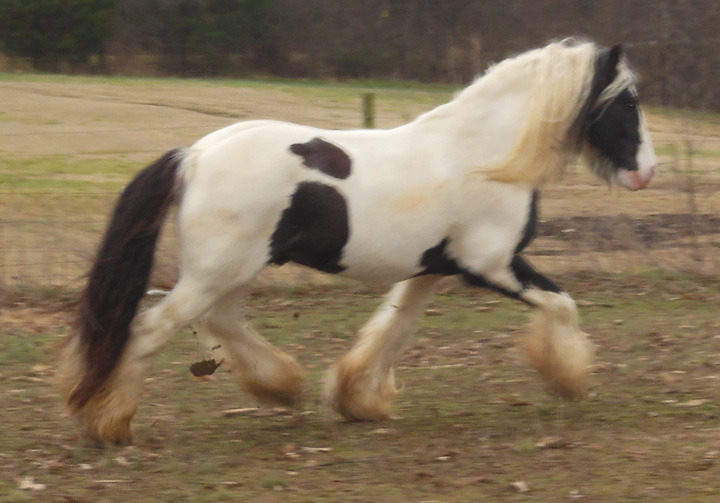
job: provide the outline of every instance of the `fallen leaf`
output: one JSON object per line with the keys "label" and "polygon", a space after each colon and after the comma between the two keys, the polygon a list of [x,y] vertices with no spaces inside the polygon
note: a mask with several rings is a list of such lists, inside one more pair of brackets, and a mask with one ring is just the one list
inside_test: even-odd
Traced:
{"label": "fallen leaf", "polygon": [[46,485],[41,483],[36,483],[33,477],[25,477],[17,480],[18,487],[20,490],[41,491],[46,489]]}
{"label": "fallen leaf", "polygon": [[517,395],[513,395],[511,396],[506,396],[501,398],[501,402],[513,406],[521,407],[522,406],[529,406],[533,403],[525,399],[524,399]]}
{"label": "fallen leaf", "polygon": [[703,405],[711,401],[707,399],[694,399],[688,401],[674,404],[675,406],[680,407],[695,407]]}
{"label": "fallen leaf", "polygon": [[31,372],[38,375],[49,375],[52,368],[48,365],[38,364],[31,366]]}
{"label": "fallen leaf", "polygon": [[457,450],[452,450],[444,454],[435,457],[435,460],[438,461],[443,462],[448,461],[456,457],[456,456],[461,453]]}
{"label": "fallen leaf", "polygon": [[558,436],[548,436],[539,440],[535,445],[540,449],[566,449],[572,447],[572,444],[562,437]]}
{"label": "fallen leaf", "polygon": [[517,481],[512,483],[511,486],[517,492],[522,494],[526,493],[530,491],[530,488],[527,482],[520,480],[522,481]]}
{"label": "fallen leaf", "polygon": [[115,461],[118,465],[123,467],[127,467],[131,464],[129,460],[123,456],[116,456]]}
{"label": "fallen leaf", "polygon": [[222,412],[223,417],[229,417],[246,415],[254,417],[266,417],[282,415],[286,415],[290,412],[287,408],[278,407],[267,409],[263,409],[255,407],[228,409]]}
{"label": "fallen leaf", "polygon": [[190,371],[195,377],[199,377],[208,376],[214,373],[217,369],[222,364],[224,360],[218,362],[214,359],[210,359],[206,360],[200,361],[193,363],[190,367]]}
{"label": "fallen leaf", "polygon": [[319,453],[330,452],[333,450],[332,447],[310,447],[304,446],[306,447],[301,447],[300,450],[305,453]]}

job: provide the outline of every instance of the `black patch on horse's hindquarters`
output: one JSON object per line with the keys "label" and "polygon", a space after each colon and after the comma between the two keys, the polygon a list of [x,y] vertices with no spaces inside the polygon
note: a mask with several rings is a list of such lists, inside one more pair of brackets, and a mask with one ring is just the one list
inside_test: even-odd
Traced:
{"label": "black patch on horse's hindquarters", "polygon": [[538,211],[539,191],[534,189],[528,213],[528,219],[524,228],[522,237],[515,250],[515,253],[518,253],[527,247],[527,246],[536,235],[537,227]]}
{"label": "black patch on horse's hindquarters", "polygon": [[271,237],[270,246],[271,257],[269,263],[281,265],[287,262],[292,262],[311,267],[324,272],[338,273],[346,269],[340,263],[343,249],[349,238],[349,220],[347,204],[342,194],[334,187],[317,182],[304,182],[299,184],[291,198],[290,206],[285,209]]}
{"label": "black patch on horse's hindquarters", "polygon": [[341,148],[320,138],[316,137],[305,143],[299,143],[293,144],[289,147],[291,152],[303,158],[303,164],[312,169],[316,169],[323,173],[338,179],[345,179],[349,177],[351,172],[351,160],[348,154]]}
{"label": "black patch on horse's hindquarters", "polygon": [[432,274],[451,275],[455,275],[461,272],[455,261],[447,255],[446,248],[449,241],[447,237],[437,245],[426,250],[423,254],[419,265],[424,269],[415,276]]}

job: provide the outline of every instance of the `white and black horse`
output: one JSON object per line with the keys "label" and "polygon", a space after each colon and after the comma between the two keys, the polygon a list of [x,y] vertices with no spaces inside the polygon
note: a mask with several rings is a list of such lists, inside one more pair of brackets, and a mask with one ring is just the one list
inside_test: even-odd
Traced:
{"label": "white and black horse", "polygon": [[[575,303],[562,289],[531,267],[521,254],[535,233],[538,192],[545,181],[558,178],[567,162],[580,154],[600,178],[636,190],[648,185],[657,164],[644,118],[638,107],[635,78],[618,46],[606,50],[586,41],[565,40],[498,63],[452,100],[405,125],[391,130],[333,131],[274,121],[243,122],[212,133],[188,148],[171,150],[141,172],[125,188],[116,205],[82,298],[78,332],[68,339],[58,373],[68,405],[88,435],[103,442],[128,442],[142,383],[158,352],[179,330],[196,321],[227,350],[245,387],[259,399],[295,403],[301,391],[302,370],[295,360],[263,339],[240,315],[249,282],[267,265],[292,262],[358,280],[395,283],[381,307],[361,330],[356,344],[330,371],[325,388],[326,400],[345,418],[374,420],[390,416],[395,387],[392,367],[410,339],[434,283],[444,275],[461,275],[468,285],[486,287],[527,303],[535,310],[525,345],[530,359],[553,391],[565,396],[579,395],[585,387],[592,353],[586,335],[580,331]],[[138,305],[145,292],[161,225],[171,204],[177,204],[180,245],[180,279],[170,293],[154,307],[138,314]]]}

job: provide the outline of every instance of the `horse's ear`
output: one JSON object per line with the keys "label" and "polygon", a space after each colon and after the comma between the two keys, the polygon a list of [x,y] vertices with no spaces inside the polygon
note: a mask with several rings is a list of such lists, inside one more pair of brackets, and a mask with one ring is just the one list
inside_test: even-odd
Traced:
{"label": "horse's ear", "polygon": [[607,50],[604,55],[600,59],[599,78],[600,76],[601,89],[613,82],[618,72],[617,67],[622,57],[622,49],[621,45],[614,45],[611,49]]}
{"label": "horse's ear", "polygon": [[608,65],[615,69],[617,66],[623,54],[622,46],[618,44],[619,45],[615,45],[610,49],[608,57]]}

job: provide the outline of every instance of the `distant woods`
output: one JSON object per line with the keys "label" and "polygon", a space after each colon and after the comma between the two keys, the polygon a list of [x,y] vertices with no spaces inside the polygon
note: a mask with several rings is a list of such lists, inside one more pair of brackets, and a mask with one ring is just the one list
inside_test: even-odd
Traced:
{"label": "distant woods", "polygon": [[573,35],[587,36],[603,44],[623,43],[642,79],[642,95],[656,104],[720,111],[720,3],[715,0],[493,0],[231,0],[0,0],[0,40],[5,68],[32,68],[40,70],[142,75],[213,76],[229,77],[268,76],[350,79],[359,78],[389,78],[465,84],[492,62],[557,38]]}

